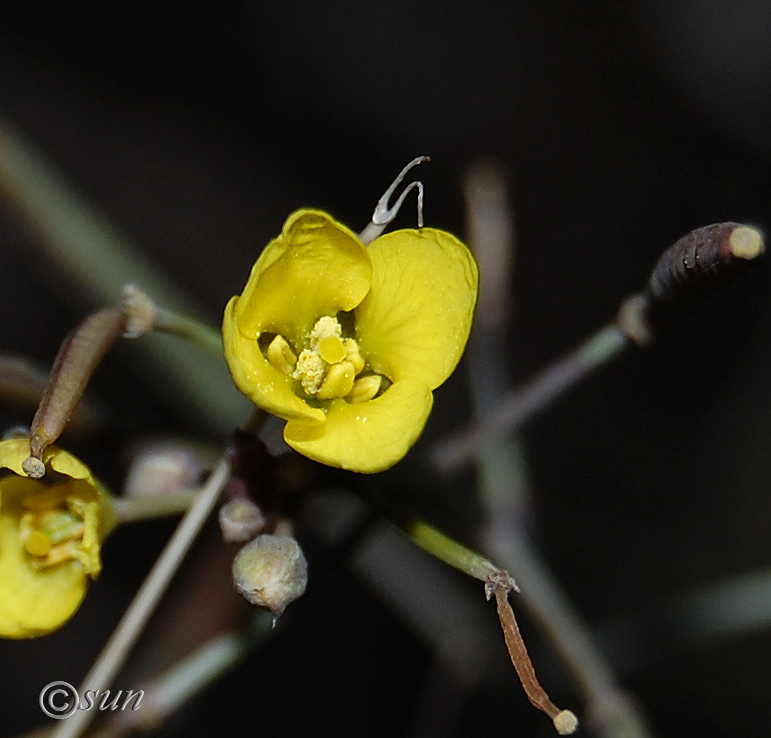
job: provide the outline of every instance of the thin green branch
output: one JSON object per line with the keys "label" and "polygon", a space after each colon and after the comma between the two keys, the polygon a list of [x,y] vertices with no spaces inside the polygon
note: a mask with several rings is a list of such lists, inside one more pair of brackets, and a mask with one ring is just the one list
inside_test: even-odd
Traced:
{"label": "thin green branch", "polygon": [[[229,463],[223,458],[216,467],[159,557],[101,653],[85,678],[78,692],[83,695],[87,690],[101,691],[109,687],[122,667],[131,649],[142,632],[189,549],[215,505],[230,475]],[[94,715],[92,711],[76,711],[66,720],[61,721],[54,734],[54,738],[77,738],[86,728]]]}
{"label": "thin green branch", "polygon": [[614,322],[602,328],[570,353],[550,365],[521,387],[506,393],[496,404],[496,409],[487,413],[470,428],[440,442],[434,448],[430,459],[439,470],[450,471],[470,463],[478,450],[494,439],[519,427],[596,370],[617,356],[632,344],[626,333]]}
{"label": "thin green branch", "polygon": [[[150,258],[128,238],[117,230],[105,216],[74,191],[63,175],[57,171],[21,136],[0,119],[0,192],[37,240],[43,255],[34,256],[40,279],[60,282],[64,277],[77,287],[71,293],[98,306],[115,303],[127,282],[137,284],[159,304],[170,311],[191,315],[200,313],[191,300],[154,268]],[[200,355],[192,362],[188,346],[154,335],[148,335],[128,354],[140,357],[132,366],[154,385],[163,387],[163,394],[190,408],[190,416],[199,418],[203,426],[223,436],[248,414],[251,405],[234,387],[221,354],[215,357]]]}
{"label": "thin green branch", "polygon": [[125,497],[112,499],[117,524],[130,523],[146,520],[182,514],[187,511],[200,493],[201,489],[177,491],[165,494],[135,497]]}
{"label": "thin green branch", "polygon": [[223,344],[220,330],[212,327],[192,317],[178,313],[166,308],[157,307],[154,329],[180,337],[191,341],[215,356],[222,357],[223,353]]}
{"label": "thin green branch", "polygon": [[451,538],[428,523],[421,520],[415,520],[408,524],[400,526],[411,541],[438,559],[472,577],[486,583],[495,577],[501,574],[501,570],[480,554],[470,549]]}
{"label": "thin green branch", "polygon": [[[490,167],[466,180],[470,240],[482,269],[480,307],[483,311],[469,347],[468,362],[472,377],[472,397],[475,410],[477,435],[468,434],[444,445],[445,461],[475,458],[478,471],[479,495],[487,516],[479,535],[483,546],[515,575],[521,587],[521,599],[541,624],[584,693],[590,720],[605,738],[620,736],[643,738],[648,735],[634,707],[618,688],[612,672],[592,642],[587,631],[558,582],[530,542],[522,526],[530,486],[516,428],[582,378],[620,352],[630,342],[614,324],[602,329],[555,365],[548,368],[520,390],[506,393],[510,379],[505,358],[506,324],[511,311],[509,292],[513,239],[503,177]],[[575,727],[575,715],[555,709],[536,680],[504,591],[495,590],[498,607],[513,662],[530,700],[554,719],[558,732],[570,733]]]}

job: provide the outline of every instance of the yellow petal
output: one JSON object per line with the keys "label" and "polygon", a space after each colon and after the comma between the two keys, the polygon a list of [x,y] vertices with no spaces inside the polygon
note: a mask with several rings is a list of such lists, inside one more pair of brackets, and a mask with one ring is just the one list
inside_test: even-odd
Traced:
{"label": "yellow petal", "polygon": [[429,416],[433,400],[431,391],[423,382],[409,378],[395,383],[378,398],[366,402],[350,404],[343,399],[337,399],[330,406],[325,424],[315,426],[295,420],[288,422],[283,433],[286,442],[299,453],[325,464],[362,473],[373,473],[385,470],[398,462],[418,439]]}
{"label": "yellow petal", "polygon": [[9,469],[19,476],[26,477],[26,475],[22,468],[22,462],[30,456],[30,441],[29,437],[13,437],[0,442],[0,467]]}
{"label": "yellow petal", "polygon": [[[43,461],[48,468],[75,479],[84,479],[94,482],[93,476],[89,468],[71,454],[55,446],[48,446],[44,452]],[[30,441],[28,437],[16,437],[0,441],[0,467],[9,469],[21,477],[27,477],[22,468],[22,463],[30,454]]]}
{"label": "yellow petal", "polygon": [[[56,630],[76,612],[86,592],[88,576],[95,577],[101,568],[99,552],[101,540],[114,524],[114,516],[109,496],[94,478],[90,470],[72,455],[54,446],[49,447],[43,455],[47,468],[54,472],[40,481],[28,478],[21,470],[21,463],[29,454],[29,438],[14,438],[0,442],[0,465],[17,473],[0,476],[0,637],[27,638],[43,635]],[[83,518],[82,541],[73,540],[77,558],[48,566],[37,566],[22,544],[20,526],[21,519],[29,509],[40,512],[64,505]]]}
{"label": "yellow petal", "polygon": [[238,389],[260,408],[285,419],[300,418],[307,422],[323,423],[326,417],[321,409],[311,407],[294,393],[293,386],[295,380],[269,363],[263,354],[256,339],[247,337],[238,330],[235,315],[240,298],[234,296],[227,305],[223,325],[223,341],[226,359],[233,379]]}
{"label": "yellow petal", "polygon": [[354,233],[320,210],[299,210],[292,214],[284,224],[281,235],[268,244],[254,266],[251,275],[235,309],[234,315],[240,331],[246,337],[256,339],[263,331],[279,333],[292,342],[297,353],[302,349],[302,341],[321,316],[333,316],[339,311],[349,311],[359,304],[371,286],[372,265],[366,249]]}
{"label": "yellow petal", "polygon": [[405,229],[381,236],[370,245],[369,250],[373,265],[373,280],[370,292],[355,311],[357,339],[361,350],[375,372],[384,374],[396,382],[407,377],[419,379],[433,389],[446,380],[460,360],[469,336],[478,289],[478,268],[469,250],[451,234],[440,230],[425,228],[420,230]]}
{"label": "yellow petal", "polygon": [[47,634],[59,628],[76,612],[84,597],[87,586],[87,578],[81,564],[76,561],[68,561],[46,569],[35,570],[28,562],[19,538],[18,522],[12,515],[2,514],[0,518],[0,637],[11,638],[29,638]]}

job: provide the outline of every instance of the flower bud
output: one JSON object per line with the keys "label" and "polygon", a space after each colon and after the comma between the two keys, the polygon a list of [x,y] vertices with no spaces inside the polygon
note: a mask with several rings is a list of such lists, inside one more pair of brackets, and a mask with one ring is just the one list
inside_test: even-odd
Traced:
{"label": "flower bud", "polygon": [[307,562],[299,545],[293,537],[263,534],[242,548],[235,557],[233,564],[233,578],[235,587],[250,603],[269,609],[276,618],[282,614],[286,606],[304,594],[307,582]]}
{"label": "flower bud", "polygon": [[219,522],[223,538],[227,542],[245,542],[252,539],[265,528],[266,522],[265,517],[260,507],[250,500],[245,498],[236,498],[227,502],[219,511]]}
{"label": "flower bud", "polygon": [[193,486],[199,481],[204,466],[193,451],[184,445],[160,441],[147,444],[138,451],[129,468],[124,485],[124,494],[128,497],[140,497],[167,494]]}

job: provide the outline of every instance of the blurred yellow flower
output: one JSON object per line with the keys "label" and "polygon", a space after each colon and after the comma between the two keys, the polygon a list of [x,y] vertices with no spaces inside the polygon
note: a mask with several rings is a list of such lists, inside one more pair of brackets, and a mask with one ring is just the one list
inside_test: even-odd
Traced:
{"label": "blurred yellow flower", "polygon": [[392,466],[403,457],[421,434],[432,407],[432,390],[444,382],[456,367],[469,337],[478,288],[478,270],[470,251],[450,233],[430,228],[400,230],[380,236],[366,248],[357,235],[322,211],[298,210],[285,221],[281,235],[269,243],[256,262],[242,294],[229,300],[223,323],[224,352],[236,386],[259,407],[287,420],[283,437],[294,450],[321,463],[363,473],[374,473]]}
{"label": "blurred yellow flower", "polygon": [[94,479],[90,470],[70,454],[54,446],[48,447],[42,456],[48,473],[41,479],[28,478],[22,470],[22,463],[29,455],[29,438],[14,438],[0,441],[0,550],[0,638],[29,638],[47,634],[61,627],[77,610],[85,595],[88,576],[95,578],[101,570],[100,543],[115,522],[108,494]]}

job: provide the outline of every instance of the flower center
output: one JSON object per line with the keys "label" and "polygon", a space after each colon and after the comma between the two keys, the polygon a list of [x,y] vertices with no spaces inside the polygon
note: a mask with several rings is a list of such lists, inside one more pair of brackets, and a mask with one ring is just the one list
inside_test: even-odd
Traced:
{"label": "flower center", "polygon": [[19,524],[21,544],[32,559],[32,563],[35,568],[47,568],[65,561],[78,560],[88,567],[89,560],[82,548],[82,544],[88,507],[97,503],[88,503],[78,497],[70,496],[65,498],[62,505],[61,494],[51,489],[50,493],[39,493],[25,498],[22,503],[26,509],[21,516]]}
{"label": "flower center", "polygon": [[324,316],[318,319],[306,340],[308,346],[297,355],[285,338],[279,334],[272,339],[265,353],[269,362],[277,369],[299,381],[303,394],[321,400],[330,400],[336,398],[344,398],[350,403],[362,402],[372,399],[379,393],[384,384],[382,376],[377,374],[360,375],[365,369],[366,364],[354,339],[343,336],[342,326],[336,317]]}

